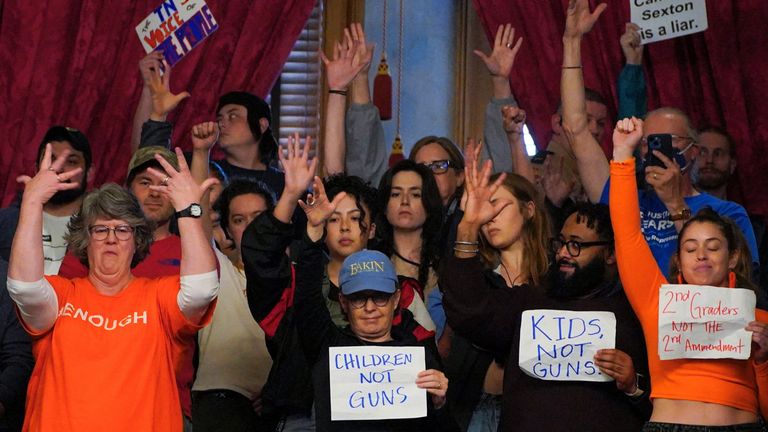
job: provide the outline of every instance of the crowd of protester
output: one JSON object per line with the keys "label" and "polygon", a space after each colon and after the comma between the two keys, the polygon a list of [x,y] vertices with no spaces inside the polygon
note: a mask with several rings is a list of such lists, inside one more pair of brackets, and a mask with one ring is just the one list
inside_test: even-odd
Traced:
{"label": "crowd of protester", "polygon": [[[39,146],[36,174],[18,178],[25,188],[15,203],[0,213],[0,313],[0,431],[152,430],[159,431],[765,431],[768,414],[768,321],[765,266],[765,222],[728,198],[726,189],[737,167],[734,141],[723,126],[693,124],[685,112],[673,107],[646,108],[639,28],[629,23],[620,41],[627,62],[618,79],[619,115],[614,127],[612,159],[599,147],[610,126],[606,98],[584,86],[580,44],[606,6],[590,10],[587,0],[570,0],[564,30],[560,105],[552,117],[552,141],[533,159],[526,154],[522,136],[527,112],[514,100],[509,79],[522,42],[510,25],[499,26],[490,53],[476,51],[492,78],[493,96],[486,109],[483,142],[470,139],[462,148],[447,137],[427,136],[414,141],[408,158],[391,166],[378,111],[371,101],[368,73],[374,52],[359,24],[350,25],[328,58],[321,53],[329,93],[322,139],[313,158],[313,138],[294,135],[280,148],[272,130],[270,105],[250,92],[222,94],[213,120],[192,127],[190,153],[174,148],[168,114],[190,94],[170,92],[171,71],[156,52],[138,63],[144,86],[134,119],[131,157],[124,185],[108,184],[86,191],[93,154],[85,133],[71,127],[51,126]],[[659,288],[670,283],[753,290],[757,299],[749,359],[659,359]],[[426,363],[414,383],[427,394],[427,415],[419,418],[379,420],[332,420],[328,350],[345,347],[423,347]],[[615,348],[598,350],[591,361],[610,381],[541,380],[520,368],[521,315],[531,309],[610,312],[616,317]],[[649,148],[649,138],[669,136],[674,155]],[[211,150],[217,143],[225,157],[212,161]]]}

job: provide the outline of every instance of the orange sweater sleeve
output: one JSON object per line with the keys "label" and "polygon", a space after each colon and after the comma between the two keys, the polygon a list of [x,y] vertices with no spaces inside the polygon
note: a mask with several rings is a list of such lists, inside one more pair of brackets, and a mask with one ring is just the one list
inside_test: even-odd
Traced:
{"label": "orange sweater sleeve", "polygon": [[[768,418],[768,361],[761,364],[757,364],[753,362],[753,366],[754,368],[758,394],[759,408],[761,414],[764,419]],[[768,312],[763,310],[757,309],[756,312],[756,320],[763,322],[768,323]]]}
{"label": "orange sweater sleeve", "polygon": [[635,174],[635,160],[631,159],[624,162],[611,162],[610,173],[609,209],[615,237],[615,249],[620,277],[626,294],[636,314],[642,323],[654,326],[657,318],[659,287],[667,282],[663,273],[659,268],[641,231],[641,220]]}

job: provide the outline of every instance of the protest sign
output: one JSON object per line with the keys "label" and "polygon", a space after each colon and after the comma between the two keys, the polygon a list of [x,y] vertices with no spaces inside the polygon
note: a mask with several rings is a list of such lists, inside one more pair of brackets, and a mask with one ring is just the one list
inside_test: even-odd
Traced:
{"label": "protest sign", "polygon": [[615,348],[616,320],[613,312],[593,311],[541,310],[524,310],[521,321],[519,352],[519,366],[527,375],[544,380],[575,381],[612,381],[611,377],[602,373],[594,363],[593,357],[599,349]]}
{"label": "protest sign", "polygon": [[149,16],[136,26],[136,31],[146,52],[149,53],[156,50],[161,50],[167,63],[172,66],[212,33],[218,29],[218,25],[206,3],[202,0],[164,0]]}
{"label": "protest sign", "polygon": [[674,38],[704,31],[708,28],[708,24],[705,0],[630,0],[631,21],[641,28],[640,33],[643,44]]}
{"label": "protest sign", "polygon": [[751,346],[751,333],[745,330],[746,325],[755,319],[756,296],[754,292],[747,289],[714,287],[690,285],[661,285],[659,296],[659,314],[658,351],[661,360],[688,358],[707,359],[722,358],[749,359]]}
{"label": "protest sign", "polygon": [[348,346],[348,347],[329,347],[329,360],[331,403],[331,420],[372,420],[425,417],[427,415],[426,390],[418,388],[415,383],[418,373],[425,370],[425,352],[423,347]]}

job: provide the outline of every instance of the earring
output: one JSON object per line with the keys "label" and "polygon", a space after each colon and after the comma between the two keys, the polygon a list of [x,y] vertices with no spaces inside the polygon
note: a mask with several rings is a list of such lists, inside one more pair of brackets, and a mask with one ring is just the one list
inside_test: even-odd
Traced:
{"label": "earring", "polygon": [[730,269],[729,274],[729,287],[732,288],[736,287],[736,280],[737,280],[735,272],[734,273],[733,269]]}

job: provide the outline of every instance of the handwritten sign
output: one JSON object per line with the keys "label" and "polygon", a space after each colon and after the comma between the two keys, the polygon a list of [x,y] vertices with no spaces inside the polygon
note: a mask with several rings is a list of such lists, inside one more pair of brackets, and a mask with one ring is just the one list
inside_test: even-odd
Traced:
{"label": "handwritten sign", "polygon": [[426,417],[427,413],[426,390],[418,388],[415,383],[418,373],[425,370],[425,352],[423,347],[392,347],[351,346],[329,348],[330,389],[331,393],[331,420],[371,420]]}
{"label": "handwritten sign", "polygon": [[631,21],[641,28],[640,33],[643,44],[674,38],[704,31],[708,28],[708,24],[705,0],[630,0]]}
{"label": "handwritten sign", "polygon": [[745,330],[746,325],[755,319],[756,296],[752,290],[735,288],[731,289],[691,285],[661,285],[659,296],[659,355],[661,360],[688,358],[709,359],[722,358],[749,359],[751,346],[751,333]]}
{"label": "handwritten sign", "polygon": [[164,0],[161,5],[156,8],[140,23],[136,27],[136,31],[146,52],[149,53],[156,50],[161,50],[168,64],[172,66],[212,33],[218,29],[218,25],[206,3],[202,0]]}
{"label": "handwritten sign", "polygon": [[544,380],[575,381],[612,381],[611,377],[602,373],[594,363],[593,358],[598,349],[615,348],[616,319],[613,312],[593,311],[542,310],[524,310],[521,320],[519,355],[519,366],[527,375]]}

